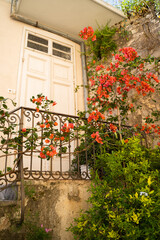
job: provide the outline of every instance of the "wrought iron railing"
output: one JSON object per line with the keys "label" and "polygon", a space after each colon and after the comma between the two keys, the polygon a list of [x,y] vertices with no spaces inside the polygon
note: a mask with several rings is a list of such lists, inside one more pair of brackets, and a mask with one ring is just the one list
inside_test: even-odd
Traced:
{"label": "wrought iron railing", "polygon": [[[95,150],[96,148],[95,143],[88,140],[85,133],[85,126],[87,122],[86,118],[80,119],[79,117],[75,116],[51,112],[47,112],[42,110],[38,112],[32,108],[20,107],[11,112],[10,113],[8,118],[5,123],[7,128],[12,127],[12,132],[5,133],[5,143],[0,145],[0,185],[6,185],[20,180],[22,169],[24,175],[24,179],[34,180],[45,179],[45,180],[52,179],[90,179],[90,169],[94,166]],[[46,122],[46,119],[57,123],[53,130],[58,132],[59,135],[63,134],[62,129],[65,123],[74,123],[74,130],[71,129],[72,133],[68,136],[66,141],[62,141],[60,137],[56,142],[57,144],[58,154],[48,160],[40,157],[40,153],[41,149],[44,145],[44,139],[43,137],[44,129],[39,127],[40,123]],[[21,138],[21,142],[13,147],[12,145],[10,148],[11,142],[14,146],[14,142],[7,141],[7,139],[13,140],[16,138]],[[32,129],[30,134],[27,136],[20,135],[23,129]],[[32,133],[36,130],[38,134],[36,145],[35,144]],[[26,145],[28,140],[30,148]],[[80,125],[82,127],[78,130]]]}
{"label": "wrought iron railing", "polygon": [[[4,127],[4,133],[5,137],[1,135],[6,141],[1,141],[0,150],[0,186],[4,186],[8,184],[26,179],[31,180],[38,180],[42,179],[46,180],[53,179],[90,179],[90,171],[95,168],[95,158],[96,154],[101,152],[102,145],[97,143],[93,139],[88,137],[92,132],[93,128],[88,126],[86,118],[80,118],[75,116],[40,110],[39,112],[32,108],[20,107],[11,112],[5,122],[6,129],[12,128],[11,131],[6,132]],[[57,153],[58,154],[48,159],[40,157],[40,153],[43,146],[46,144],[44,142],[45,138],[43,133],[48,130],[39,126],[47,121],[56,123],[53,127],[53,132],[56,133],[60,136],[64,136],[63,129],[64,124],[73,123],[75,128],[72,128],[70,133],[65,140],[60,137],[56,139],[56,134],[54,138],[50,140],[50,144],[56,145]],[[133,136],[133,128],[126,126],[121,126],[127,136]],[[111,132],[109,125],[111,124],[103,121],[103,125],[104,132]],[[22,134],[24,129],[30,129],[29,134]],[[114,144],[114,136],[112,133],[113,142]],[[14,145],[15,138],[17,141]],[[97,125],[97,128],[102,126]]]}

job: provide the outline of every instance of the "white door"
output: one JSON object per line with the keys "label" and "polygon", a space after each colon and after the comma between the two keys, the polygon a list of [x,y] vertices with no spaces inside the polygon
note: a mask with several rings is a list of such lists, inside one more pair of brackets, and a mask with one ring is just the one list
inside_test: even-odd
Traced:
{"label": "white door", "polygon": [[[65,114],[74,115],[75,113],[74,85],[73,70],[73,62],[68,60],[71,59],[71,49],[69,53],[68,47],[61,46],[63,50],[59,49],[61,45],[54,43],[54,47],[52,47],[52,41],[50,41],[48,45],[48,49],[45,53],[32,49],[24,48],[24,58],[22,70],[22,84],[20,94],[20,105],[27,107],[34,107],[33,103],[29,102],[31,97],[41,93],[45,95],[50,99],[54,100],[57,104],[49,110],[60,113]],[[51,165],[51,161],[45,161],[39,159],[37,154],[32,155],[32,164],[28,160],[27,156],[24,156],[24,167],[28,167],[28,169],[33,170],[50,170]],[[54,158],[52,163],[53,167],[56,171],[60,170],[60,163],[58,158]],[[34,127],[30,125],[33,121],[29,121],[28,121],[27,117],[24,122],[26,127]],[[37,47],[37,42],[32,45]],[[53,51],[55,51],[54,53],[59,55],[52,55]],[[34,119],[34,122],[41,121]],[[53,49],[57,47],[58,51]],[[68,58],[64,60],[63,56]],[[38,42],[39,46],[43,45]],[[65,49],[67,52],[63,53]],[[64,161],[63,165],[65,165],[65,159]],[[66,158],[66,164],[68,161]],[[30,41],[33,42],[32,38]],[[57,57],[60,55],[61,57]],[[66,171],[68,167],[67,165]]]}
{"label": "white door", "polygon": [[49,98],[50,78],[50,58],[46,55],[40,53],[25,49],[24,55],[24,59],[22,73],[22,86],[20,94],[20,105],[22,106],[29,107],[33,107],[33,105],[30,101],[30,97],[34,96],[36,97],[37,94],[42,93],[48,96]]}
{"label": "white door", "polygon": [[48,99],[52,99],[57,103],[52,110],[59,113],[66,114],[74,115],[75,113],[74,85],[73,72],[73,63],[62,59],[58,59],[58,58],[54,56],[49,56],[32,50],[24,49],[24,59],[22,73],[22,85],[20,93],[20,105],[27,107],[33,107],[33,105],[30,101],[31,97],[36,95],[42,93],[48,97]]}
{"label": "white door", "polygon": [[54,110],[56,112],[60,113],[73,115],[75,114],[74,109],[74,91],[73,72],[73,67],[72,63],[67,62],[60,59],[53,58],[52,61],[52,67],[51,86],[51,94],[50,92],[51,99],[55,100],[57,104],[55,105]]}

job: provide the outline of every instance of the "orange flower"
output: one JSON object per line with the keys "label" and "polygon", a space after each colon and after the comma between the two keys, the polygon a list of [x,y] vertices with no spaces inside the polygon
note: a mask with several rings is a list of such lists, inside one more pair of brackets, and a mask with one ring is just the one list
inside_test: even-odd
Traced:
{"label": "orange flower", "polygon": [[131,108],[133,108],[133,104],[132,103],[128,106]]}
{"label": "orange flower", "polygon": [[53,150],[56,148],[52,145],[50,145],[50,148]]}
{"label": "orange flower", "polygon": [[50,151],[48,151],[46,153],[48,157],[50,155]]}
{"label": "orange flower", "polygon": [[47,139],[46,138],[45,143],[49,143],[50,141],[51,140]]}
{"label": "orange flower", "polygon": [[68,126],[68,128],[72,128],[73,130],[74,126],[73,123],[69,123]]}
{"label": "orange flower", "polygon": [[54,122],[54,126],[57,126],[59,124],[56,122]]}
{"label": "orange flower", "polygon": [[45,124],[40,124],[41,129],[42,128],[45,128]]}
{"label": "orange flower", "polygon": [[62,141],[65,139],[63,136],[59,139]]}
{"label": "orange flower", "polygon": [[44,153],[42,152],[40,152],[40,157],[43,159],[47,158],[46,157]]}
{"label": "orange flower", "polygon": [[23,127],[22,132],[26,132],[26,128],[24,128]]}
{"label": "orange flower", "polygon": [[54,134],[50,134],[49,138],[52,139],[53,139]]}
{"label": "orange flower", "polygon": [[92,38],[92,41],[96,41],[96,36],[95,34]]}
{"label": "orange flower", "polygon": [[98,143],[103,144],[102,139],[100,136],[98,131],[95,133],[91,134],[91,137],[94,138],[95,138],[95,139]]}
{"label": "orange flower", "polygon": [[42,152],[44,149],[44,145],[41,149]]}
{"label": "orange flower", "polygon": [[123,141],[126,143],[128,143],[129,140],[127,139]]}
{"label": "orange flower", "polygon": [[49,128],[50,126],[49,122],[46,126],[46,128]]}
{"label": "orange flower", "polygon": [[59,137],[55,137],[54,140],[54,141],[58,141],[60,138]]}
{"label": "orange flower", "polygon": [[115,125],[111,124],[110,123],[110,128],[113,133],[115,133],[117,128]]}
{"label": "orange flower", "polygon": [[53,102],[52,106],[54,106],[58,103],[55,102]]}
{"label": "orange flower", "polygon": [[37,106],[36,111],[39,112],[39,108]]}

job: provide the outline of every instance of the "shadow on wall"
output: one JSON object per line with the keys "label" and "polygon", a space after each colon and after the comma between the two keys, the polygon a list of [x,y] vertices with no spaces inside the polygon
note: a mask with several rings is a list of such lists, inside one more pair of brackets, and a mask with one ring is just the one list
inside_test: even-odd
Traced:
{"label": "shadow on wall", "polygon": [[17,187],[16,183],[12,183],[14,184],[9,184],[7,188],[1,191],[1,188],[5,187],[2,185],[0,188],[0,201],[9,201],[13,200],[11,201],[16,201],[18,197],[18,185]]}

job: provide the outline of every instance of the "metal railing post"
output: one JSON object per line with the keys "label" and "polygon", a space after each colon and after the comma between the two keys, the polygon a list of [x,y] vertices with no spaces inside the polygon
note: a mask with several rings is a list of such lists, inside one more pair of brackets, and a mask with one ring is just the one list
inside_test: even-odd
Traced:
{"label": "metal railing post", "polygon": [[18,177],[20,182],[21,188],[21,224],[24,220],[24,215],[25,199],[24,184],[24,180],[23,163],[23,138],[22,134],[23,122],[23,110],[25,109],[21,108],[20,119],[19,132],[19,136],[21,140],[21,145],[18,146],[18,168],[19,172]]}

